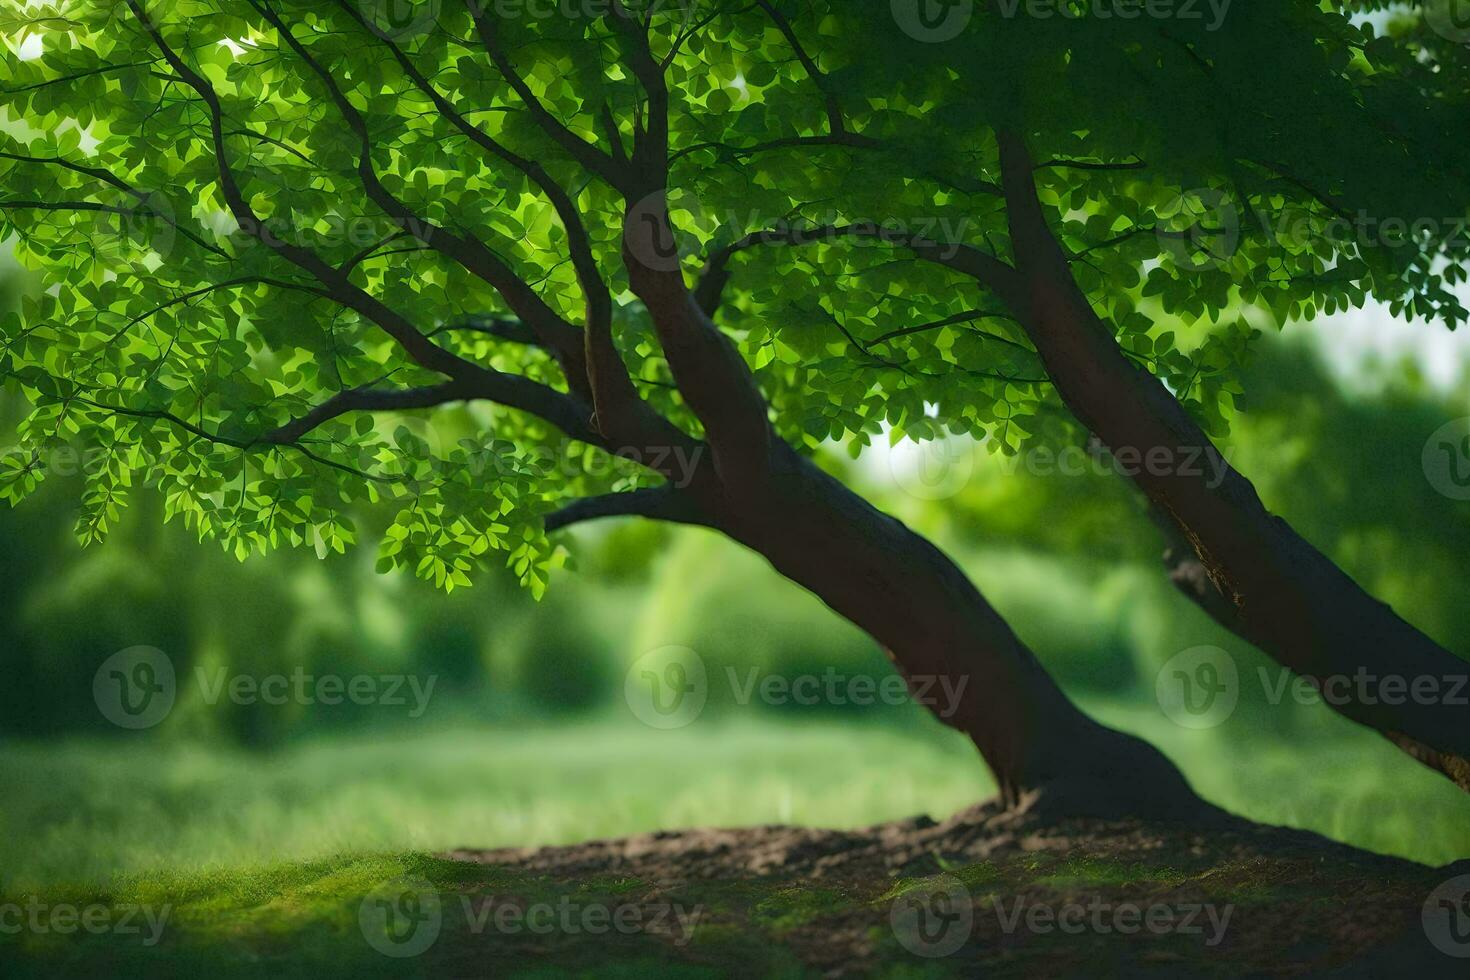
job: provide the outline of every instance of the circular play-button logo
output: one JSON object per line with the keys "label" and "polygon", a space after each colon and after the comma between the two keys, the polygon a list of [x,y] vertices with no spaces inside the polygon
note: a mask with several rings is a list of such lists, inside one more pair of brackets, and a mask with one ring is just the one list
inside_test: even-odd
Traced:
{"label": "circular play-button logo", "polygon": [[1462,44],[1470,44],[1470,0],[1427,0],[1423,7],[1425,21],[1435,32],[1450,41]]}
{"label": "circular play-button logo", "polygon": [[175,671],[171,659],[162,651],[150,646],[135,646],[120,651],[107,658],[93,676],[93,696],[98,709],[107,720],[123,728],[137,730],[153,727],[166,717],[174,704],[176,693]]}
{"label": "circular play-button logo", "polygon": [[625,700],[636,717],[650,727],[667,730],[684,727],[693,722],[704,709],[708,696],[707,672],[703,659],[693,650],[687,647],[670,645],[652,650],[639,657],[629,669],[625,679]]}
{"label": "circular play-button logo", "polygon": [[891,0],[891,8],[895,23],[908,35],[916,40],[927,43],[942,43],[950,41],[959,36],[969,24],[974,14],[974,0]]}
{"label": "circular play-button logo", "polygon": [[1426,442],[1422,451],[1422,467],[1428,481],[1437,492],[1453,500],[1470,500],[1470,416],[1448,422],[1435,431]]}
{"label": "circular play-button logo", "polygon": [[1198,646],[1183,651],[1170,658],[1161,668],[1156,678],[1156,698],[1164,714],[1181,727],[1193,729],[1205,729],[1220,725],[1234,713],[1239,697],[1239,683],[1237,666],[1232,656],[1226,650],[1213,646]]}
{"label": "circular play-button logo", "polygon": [[430,948],[438,938],[442,927],[442,907],[438,892],[425,880],[414,877],[403,877],[384,883],[365,896],[359,907],[359,927],[369,945],[383,955],[394,958],[407,958],[420,955]]}
{"label": "circular play-button logo", "polygon": [[970,894],[959,880],[949,875],[941,875],[898,896],[890,907],[890,926],[900,945],[913,954],[927,958],[937,958],[951,955],[961,948],[970,937],[973,930],[974,909]]}

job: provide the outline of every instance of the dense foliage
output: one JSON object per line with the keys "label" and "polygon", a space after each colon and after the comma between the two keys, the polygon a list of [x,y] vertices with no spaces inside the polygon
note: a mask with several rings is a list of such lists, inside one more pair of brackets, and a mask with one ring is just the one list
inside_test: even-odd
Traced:
{"label": "dense foliage", "polygon": [[[540,521],[558,501],[650,478],[529,413],[475,401],[416,416],[349,411],[300,427],[334,392],[420,390],[442,379],[434,351],[560,390],[571,384],[554,357],[524,337],[525,309],[577,326],[597,302],[580,256],[610,288],[618,347],[644,398],[690,432],[697,431],[626,278],[623,228],[645,208],[593,173],[597,161],[621,158],[652,114],[608,5],[557,5],[547,17],[424,1],[390,23],[379,3],[248,0],[46,0],[3,15],[0,231],[44,277],[44,290],[4,321],[0,368],[36,406],[23,426],[26,452],[5,457],[0,492],[13,501],[33,490],[63,443],[85,447],[84,541],[101,538],[140,481],[158,485],[167,511],[241,556],[281,544],[341,550],[357,539],[350,504],[387,498],[398,512],[379,545],[382,567],[407,567],[452,589],[487,555],[501,556],[538,593],[557,554]],[[1398,312],[1456,326],[1467,314],[1453,294],[1470,241],[1463,220],[1470,197],[1462,49],[1417,20],[1390,38],[1331,4],[1235,3],[1221,20],[1018,16],[1015,4],[979,4],[953,37],[936,37],[889,4],[692,1],[633,6],[669,84],[669,200],[680,251],[632,259],[680,264],[742,351],[770,402],[778,432],[800,446],[970,433],[1000,450],[1077,438],[1025,336],[1001,302],[944,263],[959,243],[1004,258],[1010,234],[997,180],[996,127],[1024,129],[1037,161],[1041,192],[1079,282],[1134,359],[1162,378],[1212,433],[1225,428],[1240,390],[1239,368],[1258,327],[1385,300]],[[939,244],[925,259],[901,247],[918,240]]]}

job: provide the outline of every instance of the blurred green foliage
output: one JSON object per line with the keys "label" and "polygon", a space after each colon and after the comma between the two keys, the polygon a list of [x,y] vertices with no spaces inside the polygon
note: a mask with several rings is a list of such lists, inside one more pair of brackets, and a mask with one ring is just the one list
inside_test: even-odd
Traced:
{"label": "blurred green foliage", "polygon": [[[92,676],[107,655],[141,643],[166,651],[183,678],[224,667],[254,673],[414,674],[437,679],[430,713],[437,720],[510,721],[617,709],[629,664],[646,651],[673,644],[697,649],[711,674],[709,712],[740,710],[739,685],[771,675],[889,676],[888,661],[867,637],[767,568],[758,557],[710,533],[627,522],[583,528],[578,569],[561,573],[543,602],[534,602],[506,572],[448,596],[409,576],[376,574],[366,553],[278,552],[241,563],[177,525],[159,521],[157,497],[142,492],[107,547],[80,548],[71,534],[76,489],[59,477],[16,511],[0,511],[0,601],[9,683],[0,689],[0,732],[32,736],[111,729],[90,698]],[[1182,649],[1210,643],[1231,651],[1246,676],[1275,668],[1173,593],[1158,561],[1164,544],[1123,479],[1091,470],[1072,477],[975,449],[952,496],[932,501],[904,493],[898,457],[873,465],[831,460],[899,515],[946,544],[1070,691],[1149,703],[1159,666]],[[1470,547],[1470,511],[1436,492],[1422,474],[1419,454],[1429,433],[1459,413],[1464,394],[1435,393],[1406,365],[1383,365],[1374,391],[1346,392],[1303,343],[1265,345],[1247,380],[1248,404],[1227,451],[1258,483],[1265,500],[1371,589],[1451,648],[1470,631],[1465,554]],[[214,736],[263,747],[305,730],[401,720],[401,716],[340,706],[206,703],[198,684],[180,682],[180,701],[158,732],[173,736]],[[1240,713],[1269,729],[1294,730],[1326,724],[1326,711],[1267,704],[1260,685],[1245,684]],[[913,706],[764,704],[756,697],[751,710],[863,714],[902,726],[924,723]]]}
{"label": "blurred green foliage", "polygon": [[[0,780],[14,795],[0,816],[1,865],[24,880],[105,879],[116,872],[321,855],[342,849],[550,843],[684,824],[784,822],[859,824],[925,811],[941,815],[988,792],[984,769],[963,740],[914,705],[740,705],[726,676],[889,675],[887,660],[865,636],[738,547],[708,532],[629,521],[583,527],[576,568],[559,573],[543,602],[535,602],[507,571],[447,595],[408,574],[376,574],[369,551],[279,552],[242,562],[158,517],[159,500],[142,492],[105,548],[75,543],[76,487],[57,477],[17,510],[0,510],[0,736]],[[1208,643],[1228,649],[1245,677],[1276,668],[1173,593],[1158,562],[1163,543],[1128,484],[1107,472],[1069,476],[959,442],[947,449],[944,493],[919,493],[901,455],[826,460],[886,507],[948,547],[1069,691],[1105,722],[1142,734],[1173,756],[1204,796],[1257,819],[1308,827],[1352,843],[1439,863],[1465,852],[1461,797],[1426,770],[1407,765],[1387,743],[1320,708],[1268,703],[1258,685],[1243,684],[1241,705],[1225,725],[1201,732],[1178,728],[1153,703],[1155,673],[1177,651]],[[1409,364],[1379,364],[1369,389],[1346,391],[1307,345],[1273,340],[1259,349],[1228,449],[1269,503],[1399,611],[1453,648],[1470,632],[1465,604],[1470,508],[1435,492],[1420,468],[1427,435],[1465,412],[1467,388],[1433,391]],[[112,652],[143,643],[166,650],[182,676],[223,666],[255,674],[409,672],[438,679],[425,717],[339,706],[208,703],[191,683],[159,728],[139,736],[110,726],[92,700],[93,673]],[[640,654],[669,644],[697,649],[711,673],[710,700],[698,724],[672,734],[643,727],[622,704],[624,675]]]}

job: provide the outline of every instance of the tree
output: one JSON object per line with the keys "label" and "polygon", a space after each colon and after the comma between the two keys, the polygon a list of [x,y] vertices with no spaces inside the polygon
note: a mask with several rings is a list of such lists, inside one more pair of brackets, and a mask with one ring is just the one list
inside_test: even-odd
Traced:
{"label": "tree", "polygon": [[[136,481],[157,482],[174,516],[241,555],[279,545],[348,546],[356,502],[398,501],[379,562],[458,587],[478,563],[500,555],[538,593],[561,551],[547,535],[581,521],[621,514],[709,527],[745,545],[877,639],[908,678],[968,679],[951,723],[975,742],[1006,796],[1070,812],[1195,816],[1200,803],[1160,752],[1079,712],[996,611],[941,551],[824,472],[810,451],[834,439],[857,454],[875,438],[978,436],[1004,452],[1096,434],[1192,546],[1174,573],[1231,628],[1309,676],[1365,669],[1446,676],[1465,665],[1377,604],[1266,511],[1239,473],[1214,487],[1198,475],[1241,392],[1234,378],[1261,313],[1314,315],[1378,296],[1456,324],[1465,314],[1451,292],[1465,246],[1440,225],[1393,243],[1337,234],[1343,215],[1463,214],[1468,176],[1447,148],[1464,100],[1443,71],[1460,53],[1423,39],[1394,44],[1321,9],[1231,11],[1227,24],[1018,14],[1016,4],[956,5],[942,25],[916,6],[784,2],[491,4],[186,0],[102,5],[61,0],[25,10],[20,33],[41,37],[40,57],[6,56],[10,140],[0,216],[48,287],[5,324],[7,372],[35,404],[3,486],[17,500],[42,477],[49,446],[79,438],[94,450],[79,534],[101,538]],[[1470,752],[1463,708],[1345,708],[1452,776]],[[1250,227],[1246,207],[1292,218],[1292,237]]]}

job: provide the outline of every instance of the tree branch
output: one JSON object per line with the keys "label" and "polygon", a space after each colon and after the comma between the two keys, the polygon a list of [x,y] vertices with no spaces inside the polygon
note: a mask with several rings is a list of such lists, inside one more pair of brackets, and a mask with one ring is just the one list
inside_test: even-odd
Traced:
{"label": "tree branch", "polygon": [[339,392],[304,415],[258,437],[255,442],[270,444],[291,444],[321,425],[345,414],[356,412],[397,411],[438,407],[453,402],[475,398],[476,387],[472,382],[455,380],[431,387],[391,390],[374,389],[370,387],[349,389]]}
{"label": "tree branch", "polygon": [[112,343],[133,327],[162,311],[222,289],[230,289],[245,285],[267,285],[282,289],[303,291],[320,297],[325,296],[320,290],[307,285],[257,276],[245,276],[189,290],[128,319],[126,323],[113,333],[102,346]]}
{"label": "tree branch", "polygon": [[542,130],[592,174],[601,178],[614,187],[619,187],[623,183],[624,173],[611,155],[572,132],[551,113],[534,93],[512,64],[492,19],[485,15],[486,4],[481,0],[466,0],[466,5],[473,19],[482,45],[500,73],[511,86]]}
{"label": "tree branch", "polygon": [[[525,174],[547,196],[567,233],[570,256],[587,305],[588,332],[611,337],[612,303],[610,293],[598,269],[588,232],[571,197],[540,163],[522,156],[492,137],[460,112],[417,67],[399,45],[378,33],[380,41],[386,46],[414,86],[430,99],[442,116],[478,146]],[[573,387],[597,402],[596,392],[600,379],[591,379],[587,362],[600,363],[590,348],[601,343],[590,336],[584,341],[578,340],[582,354],[580,358],[570,358],[564,368]],[[366,27],[362,14],[346,0],[338,0],[338,6]],[[632,385],[624,379],[630,394]]]}
{"label": "tree branch", "polygon": [[[53,165],[100,180],[132,197],[146,206],[151,193],[139,190],[110,171],[103,168],[79,164],[61,157],[37,157],[0,151],[0,158],[40,165]],[[181,225],[173,215],[161,214],[148,207],[145,213],[149,216],[162,219],[179,233],[206,250],[222,258],[230,257],[223,249],[206,241],[191,230]],[[84,210],[104,210],[116,213],[130,213],[138,209],[99,207],[93,208],[78,208]]]}
{"label": "tree branch", "polygon": [[358,173],[369,195],[403,230],[427,246],[456,262],[497,290],[514,312],[541,334],[546,346],[572,361],[565,366],[569,377],[576,377],[581,343],[580,334],[551,309],[531,287],[485,245],[473,236],[458,236],[410,210],[381,183],[372,161],[373,142],[365,119],[347,97],[332,75],[303,45],[266,0],[250,0],[251,4],[276,30],[281,38],[302,62],[320,79],[333,103],[359,141]]}
{"label": "tree branch", "polygon": [[[1249,481],[1229,465],[1205,433],[1157,378],[1130,363],[1071,275],[1066,254],[1048,226],[1035,184],[1035,169],[1021,134],[1004,130],[998,135],[1011,236],[1026,291],[1020,319],[1072,414],[1116,454],[1127,452],[1143,460],[1163,453],[1174,465],[1141,467],[1130,476],[1189,549],[1171,548],[1171,580],[1218,622],[1302,677],[1430,677],[1447,686],[1463,680],[1467,665],[1369,595],[1341,569],[1267,509]],[[1369,695],[1328,702],[1332,709],[1379,732],[1413,756],[1470,790],[1470,721],[1463,706],[1440,701],[1389,704],[1387,699]],[[1185,457],[1208,465],[1186,466]]]}
{"label": "tree branch", "polygon": [[447,323],[429,332],[428,336],[433,337],[444,333],[469,332],[484,334],[510,343],[539,347],[541,343],[539,336],[521,321],[511,318],[492,316],[472,316]]}
{"label": "tree branch", "polygon": [[[599,427],[613,428],[628,415],[647,415],[640,405],[641,400],[618,353],[612,333],[613,304],[609,290],[598,269],[589,234],[570,195],[540,164],[514,152],[493,138],[458,111],[417,68],[399,46],[386,38],[382,39],[415,86],[428,96],[442,115],[479,146],[524,173],[547,196],[567,232],[569,252],[587,307],[585,336],[580,339],[579,357],[567,353],[563,367],[571,385],[593,402]],[[626,164],[609,109],[603,107],[616,155],[616,166],[620,171]],[[361,22],[361,15],[352,10],[347,0],[338,0],[339,4]]]}
{"label": "tree branch", "polygon": [[[846,131],[822,135],[785,137],[761,142],[748,147],[734,147],[724,143],[708,141],[689,145],[674,152],[669,160],[671,164],[691,154],[705,150],[713,150],[737,159],[780,149],[819,146],[839,146],[883,152],[897,152],[894,145],[862,134]],[[917,168],[917,175],[945,187],[965,193],[996,197],[1003,197],[1000,185],[969,174],[942,170],[923,161],[905,160],[908,164]]]}
{"label": "tree branch", "polygon": [[632,288],[648,310],[675,381],[686,402],[705,428],[717,471],[728,488],[738,491],[757,485],[768,471],[772,436],[765,402],[749,369],[731,341],[714,324],[685,285],[681,271],[661,261],[674,237],[663,191],[631,204],[625,218],[624,261]]}
{"label": "tree branch", "polygon": [[755,0],[756,4],[765,11],[790,46],[810,78],[823,96],[828,118],[829,132],[835,135],[846,133],[846,126],[840,102],[827,77],[801,43],[789,19],[768,0]]}
{"label": "tree branch", "polygon": [[549,533],[588,521],[612,517],[635,516],[682,524],[718,528],[717,519],[702,510],[690,495],[667,485],[660,487],[582,498],[548,515],[545,520],[545,530]]}
{"label": "tree branch", "polygon": [[1036,170],[1052,168],[1061,169],[1076,169],[1094,171],[1126,171],[1147,169],[1148,165],[1146,161],[1140,160],[1118,163],[1085,161],[1059,158],[1055,158],[1035,165]]}
{"label": "tree branch", "polygon": [[644,91],[648,103],[646,117],[641,131],[635,126],[634,146],[629,165],[624,170],[623,192],[632,196],[639,196],[657,191],[666,185],[669,163],[669,118],[670,96],[662,65],[653,55],[648,41],[647,30],[625,6],[621,0],[611,0],[611,10],[603,17],[623,40],[628,66]]}
{"label": "tree branch", "polygon": [[1015,305],[1023,300],[1022,282],[1015,268],[985,251],[966,244],[937,242],[914,235],[888,230],[872,222],[850,225],[822,225],[805,228],[791,227],[754,232],[713,253],[707,261],[697,292],[701,306],[708,314],[718,307],[723,290],[730,277],[728,263],[735,254],[754,247],[771,244],[797,246],[834,242],[847,238],[874,239],[907,248],[918,257],[964,273],[979,281],[1009,305]]}
{"label": "tree branch", "polygon": [[378,325],[399,343],[410,357],[426,368],[451,376],[470,370],[479,370],[476,366],[433,344],[407,319],[367,292],[353,285],[345,275],[308,249],[285,242],[275,236],[249,205],[230,164],[224,129],[224,110],[218,95],[210,83],[186,63],[164,38],[160,30],[138,0],[125,0],[130,10],[169,64],[205,103],[210,115],[211,134],[222,194],[232,215],[241,229],[259,240],[273,251],[317,278],[326,287],[325,293],[341,305],[354,310]]}

